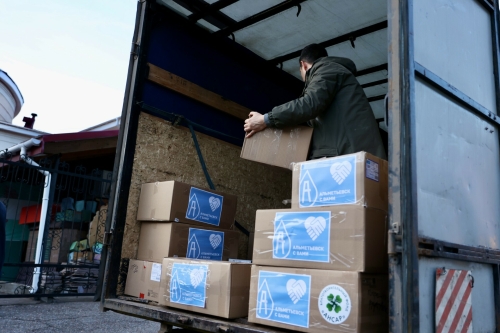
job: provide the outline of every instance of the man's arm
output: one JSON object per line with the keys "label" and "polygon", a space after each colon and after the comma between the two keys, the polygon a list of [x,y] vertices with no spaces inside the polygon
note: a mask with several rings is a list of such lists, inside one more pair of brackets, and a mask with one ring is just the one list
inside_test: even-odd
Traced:
{"label": "man's arm", "polygon": [[280,128],[299,125],[315,118],[327,109],[335,97],[343,80],[343,73],[339,71],[332,65],[323,65],[315,69],[315,70],[302,96],[289,102],[276,107],[268,114],[269,122],[269,126]]}

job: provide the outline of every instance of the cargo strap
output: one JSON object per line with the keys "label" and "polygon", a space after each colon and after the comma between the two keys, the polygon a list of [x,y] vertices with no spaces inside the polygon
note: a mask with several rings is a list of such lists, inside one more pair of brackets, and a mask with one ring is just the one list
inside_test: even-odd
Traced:
{"label": "cargo strap", "polygon": [[[148,105],[141,102],[137,102],[137,105],[144,111],[155,116],[165,119],[169,121],[174,125],[184,122],[190,130],[198,156],[201,166],[210,189],[216,190],[215,186],[212,181],[207,169],[193,126],[215,134],[221,135],[233,139],[241,140],[240,138],[236,138],[228,135],[224,133],[216,131],[207,127],[198,124],[193,122],[181,115],[174,114]],[[243,233],[247,236],[251,236],[249,232],[246,228],[236,221],[235,222],[235,226]]]}
{"label": "cargo strap", "polygon": [[[189,129],[191,133],[201,166],[205,175],[207,182],[209,185],[210,189],[215,190],[216,190],[215,186],[213,183],[209,174],[199,145],[196,134],[190,121],[184,118],[187,121]],[[248,230],[235,220],[234,224],[237,228],[247,236],[251,235],[250,234]]]}

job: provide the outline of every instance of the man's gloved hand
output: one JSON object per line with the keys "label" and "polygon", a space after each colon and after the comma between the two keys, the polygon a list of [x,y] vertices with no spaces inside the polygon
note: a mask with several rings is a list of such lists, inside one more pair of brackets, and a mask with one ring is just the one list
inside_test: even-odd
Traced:
{"label": "man's gloved hand", "polygon": [[249,118],[245,120],[244,129],[246,133],[246,138],[250,138],[252,136],[256,133],[263,130],[267,127],[264,119],[264,115],[254,111],[253,111],[249,113]]}

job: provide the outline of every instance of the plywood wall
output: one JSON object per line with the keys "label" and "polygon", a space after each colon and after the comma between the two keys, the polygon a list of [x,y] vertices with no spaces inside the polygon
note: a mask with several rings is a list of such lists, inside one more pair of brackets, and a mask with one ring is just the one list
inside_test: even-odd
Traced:
{"label": "plywood wall", "polygon": [[[174,180],[200,187],[209,188],[207,183],[198,158],[190,132],[185,127],[174,127],[168,122],[143,113],[140,117],[129,198],[122,250],[122,259],[135,258],[137,252],[140,229],[140,223],[136,220],[141,184],[150,182]],[[210,175],[217,190],[238,196],[236,220],[250,231],[254,231],[255,213],[256,209],[289,208],[281,202],[291,197],[291,170],[280,169],[241,159],[240,154],[241,148],[202,134],[198,134],[198,140]],[[240,232],[240,241],[239,258],[247,259],[248,237]]]}

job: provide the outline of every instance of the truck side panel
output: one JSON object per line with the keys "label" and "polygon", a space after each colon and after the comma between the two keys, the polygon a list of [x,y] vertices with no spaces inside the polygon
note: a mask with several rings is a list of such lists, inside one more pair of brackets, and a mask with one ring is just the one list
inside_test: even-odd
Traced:
{"label": "truck side panel", "polygon": [[413,1],[414,43],[414,60],[422,65],[470,97],[489,110],[496,113],[495,85],[491,21],[490,12],[479,1],[461,0],[420,0]]}
{"label": "truck side panel", "polygon": [[416,132],[414,138],[416,147],[417,169],[417,192],[419,227],[419,235],[455,243],[472,246],[481,246],[499,249],[500,226],[498,222],[500,215],[500,184],[499,139],[497,131],[487,122],[481,119],[446,97],[423,80],[417,78],[415,86],[415,114]]}

